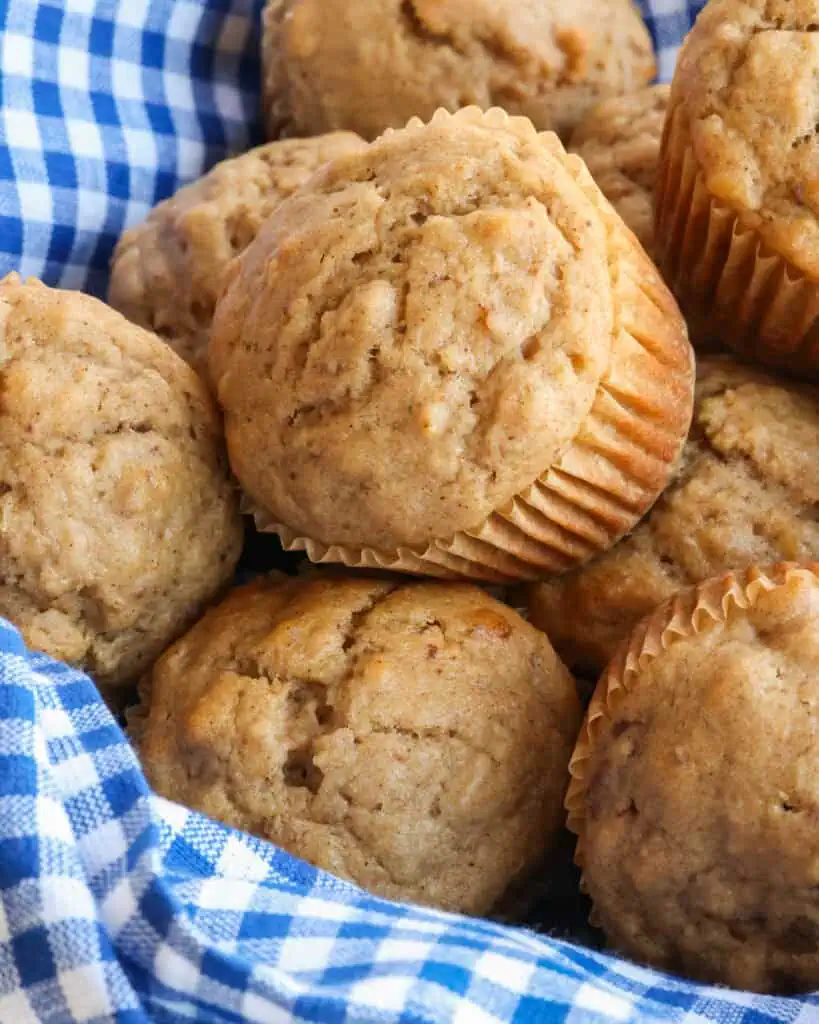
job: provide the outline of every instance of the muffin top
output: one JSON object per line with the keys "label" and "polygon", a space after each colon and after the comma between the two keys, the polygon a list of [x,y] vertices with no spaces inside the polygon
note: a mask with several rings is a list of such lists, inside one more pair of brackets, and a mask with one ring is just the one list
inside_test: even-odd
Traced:
{"label": "muffin top", "polygon": [[670,89],[669,85],[654,85],[627,95],[608,99],[595,106],[574,131],[571,138],[571,150],[582,157],[598,186],[648,252],[652,251],[654,228],[654,184]]}
{"label": "muffin top", "polygon": [[548,633],[561,656],[576,669],[596,673],[604,667],[618,644],[638,620],[678,588],[738,568],[784,560],[803,561],[819,558],[819,390],[765,374],[725,357],[700,360],[693,425],[676,477],[643,521],[621,543],[580,569],[550,582],[533,586],[529,592],[531,619]]}
{"label": "muffin top", "polygon": [[573,682],[545,637],[510,609],[469,584],[428,584],[339,577],[296,579],[264,578],[235,591],[160,659],[148,683],[148,719],[141,724],[140,751],[149,778],[158,791],[235,826],[266,836],[295,854],[381,894],[471,912],[486,912],[516,875],[539,859],[562,819],[562,798],[568,778],[568,760],[581,719]]}
{"label": "muffin top", "polygon": [[596,100],[638,88],[650,82],[655,68],[650,37],[632,0],[574,0],[570,5],[556,0],[267,0],[263,48],[269,136],[312,133],[346,127],[371,140],[388,127],[402,127],[414,115],[428,120],[439,106],[451,110],[474,104],[484,109],[495,106],[530,117],[537,127],[567,134]]}
{"label": "muffin top", "polygon": [[814,86],[819,69],[819,36],[816,32],[817,10],[813,0],[711,0],[701,13],[682,50],[672,86],[671,109],[681,104],[688,124],[693,150],[709,192],[743,214],[769,245],[808,274],[819,276],[819,138],[815,130],[819,119],[819,97]]}
{"label": "muffin top", "polygon": [[283,199],[299,188],[320,165],[340,154],[363,148],[363,141],[351,133],[341,132],[310,139],[273,142],[216,165],[211,171],[154,208],[145,222],[124,233],[119,242],[112,261],[109,302],[134,322],[154,331],[200,372],[206,371],[206,351],[211,322],[224,270],[228,263],[251,242],[261,225]]}
{"label": "muffin top", "polygon": [[231,573],[240,552],[242,529],[224,458],[219,417],[198,376],[162,342],[98,301],[81,293],[53,290],[10,274],[0,286],[0,613],[20,626],[29,645],[87,670],[102,684],[130,683],[185,627]]}
{"label": "muffin top", "polygon": [[653,614],[598,686],[573,762],[572,823],[580,832],[579,860],[597,914],[610,940],[619,948],[668,969],[744,989],[775,991],[805,990],[819,985],[819,626],[819,563],[803,569],[756,570],[683,593]]}
{"label": "muffin top", "polygon": [[391,549],[474,527],[547,469],[571,443],[586,417],[611,354],[614,319],[606,224],[575,179],[556,138],[538,136],[528,121],[472,109],[387,134],[364,151],[340,158],[320,171],[304,189],[281,205],[237,263],[214,320],[209,366],[225,415],[232,466],[252,500],[295,530],[328,543],[369,543]]}

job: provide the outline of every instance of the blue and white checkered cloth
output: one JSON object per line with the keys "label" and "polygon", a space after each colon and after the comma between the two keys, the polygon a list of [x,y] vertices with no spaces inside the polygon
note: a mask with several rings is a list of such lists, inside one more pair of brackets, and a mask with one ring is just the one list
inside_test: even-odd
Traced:
{"label": "blue and white checkered cloth", "polygon": [[[819,996],[791,999],[764,998],[693,985],[528,931],[380,901],[277,850],[151,795],[125,737],[85,677],[40,655],[27,654],[17,633],[0,620],[0,1024],[96,1022],[445,1022],[662,1022],[759,1024],[819,1022]],[[250,0],[0,0],[0,276],[13,268],[59,285],[103,292],[110,251],[123,228],[141,219],[154,203],[222,157],[258,141],[258,2]],[[646,0],[644,10],[657,43],[662,77],[669,77],[678,43],[700,5],[677,0]]]}
{"label": "blue and white checkered cloth", "polygon": [[17,633],[0,622],[0,1021],[10,1024],[87,1021],[158,1022],[373,1022],[485,1024],[492,1022],[600,1022],[765,1024],[819,1021],[819,995],[802,1000],[755,997],[691,985],[607,956],[521,930],[378,900],[260,841],[221,826],[150,794],[133,752],[88,678],[41,655],[27,654]]}

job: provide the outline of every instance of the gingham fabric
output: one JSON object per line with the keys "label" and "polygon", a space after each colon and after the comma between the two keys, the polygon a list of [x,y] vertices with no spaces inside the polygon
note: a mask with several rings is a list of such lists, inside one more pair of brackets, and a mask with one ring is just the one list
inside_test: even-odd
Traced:
{"label": "gingham fabric", "polygon": [[628,963],[529,932],[378,900],[257,840],[225,828],[150,794],[132,750],[88,678],[41,655],[27,654],[17,632],[0,622],[0,1022],[12,1024],[85,1021],[160,1022],[374,1022],[484,1024],[491,1022],[706,1022],[764,1024],[819,1021],[819,995],[801,1000],[764,998],[686,984]]}
{"label": "gingham fabric", "polygon": [[[151,795],[125,737],[85,676],[24,649],[18,633],[0,621],[0,1022],[100,1022],[456,1022],[723,1022],[727,1024],[819,1023],[819,996],[777,1000],[692,985],[527,931],[379,901],[248,836],[239,834]],[[15,269],[55,284],[104,292],[108,256],[122,228],[141,219],[150,206],[221,157],[258,141],[258,3],[246,0],[0,0],[0,275]],[[648,0],[644,11],[657,43],[661,75],[669,77],[677,46],[695,11],[678,0]]]}

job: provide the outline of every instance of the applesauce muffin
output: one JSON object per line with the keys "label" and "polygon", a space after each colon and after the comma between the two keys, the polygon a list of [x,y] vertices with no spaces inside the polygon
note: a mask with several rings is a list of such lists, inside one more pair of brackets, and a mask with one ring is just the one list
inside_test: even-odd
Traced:
{"label": "applesauce muffin", "polygon": [[663,969],[744,990],[780,993],[814,990],[819,982],[819,562],[801,567],[783,564],[770,570],[750,569],[683,590],[640,624],[600,681],[572,759],[572,781],[567,799],[570,827],[579,834],[577,858],[600,925],[615,949]]}
{"label": "applesauce muffin", "polygon": [[218,414],[197,375],[159,340],[98,301],[81,293],[54,290],[9,274],[0,284],[0,614],[19,627],[29,645],[86,671],[104,688],[133,682],[172,640],[182,632],[229,578],[240,553],[242,528],[227,470]]}
{"label": "applesauce muffin", "polygon": [[261,528],[276,530],[289,548],[304,548],[312,560],[504,582],[564,571],[609,545],[637,521],[665,485],[690,423],[694,370],[684,323],[659,274],[597,189],[579,157],[568,156],[552,133],[538,135],[528,120],[472,108],[388,133],[365,150],[332,161],[278,208],[231,270],[215,316],[209,351],[211,376],[224,412],[231,463]]}
{"label": "applesauce muffin", "polygon": [[819,380],[819,176],[819,107],[815,87],[819,66],[819,37],[816,33],[817,9],[813,0],[710,0],[682,49],[673,82],[657,184],[656,246],[660,264],[681,301],[697,344],[721,343],[759,361]]}
{"label": "applesauce muffin", "polygon": [[571,5],[550,0],[359,0],[267,0],[262,49],[264,110],[270,139],[282,134],[305,135],[346,128],[372,140],[389,127],[403,127],[414,115],[428,120],[440,106],[451,111],[467,106],[498,107],[529,117],[539,129],[552,129],[566,137],[588,109],[601,99],[638,89],[650,82],[656,72],[651,40],[635,4],[628,0],[576,0]]}
{"label": "applesauce muffin", "polygon": [[270,143],[218,164],[203,177],[184,187],[152,210],[145,222],[123,233],[112,260],[108,302],[135,323],[154,331],[201,374],[206,370],[206,351],[212,318],[225,266],[252,241],[263,222],[283,199],[300,187],[319,166],[340,154],[363,148],[365,142],[351,133],[340,132],[317,138]]}
{"label": "applesauce muffin", "polygon": [[769,375],[722,356],[700,360],[697,371],[697,390],[692,427],[677,474],[650,512],[623,541],[579,570],[548,582],[531,586],[528,596],[531,621],[547,632],[563,660],[580,672],[599,673],[613,655],[616,647],[642,617],[681,587],[736,569],[786,560],[801,561],[819,560],[819,389]]}
{"label": "applesauce muffin", "polygon": [[593,108],[572,134],[570,150],[582,157],[597,185],[650,255],[653,251],[655,178],[670,89],[667,84],[650,86],[633,93],[605,100]]}
{"label": "applesauce muffin", "polygon": [[147,715],[138,727],[140,753],[149,780],[160,794],[275,842],[290,852],[385,897],[477,914],[488,911],[510,883],[540,862],[562,825],[568,762],[582,714],[572,679],[545,637],[508,608],[472,585],[343,578],[288,579],[267,577],[234,591],[159,660],[145,688]]}

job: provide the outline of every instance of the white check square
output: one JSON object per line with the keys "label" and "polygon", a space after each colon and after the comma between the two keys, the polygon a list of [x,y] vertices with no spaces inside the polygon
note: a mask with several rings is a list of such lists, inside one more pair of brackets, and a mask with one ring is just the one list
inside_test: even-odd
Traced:
{"label": "white check square", "polygon": [[518,994],[525,993],[528,989],[535,968],[532,964],[524,960],[517,960],[511,957],[506,957],[490,951],[483,954],[475,965],[474,971],[475,975]]}
{"label": "white check square", "polygon": [[227,876],[249,881],[261,881],[267,877],[269,869],[265,859],[258,854],[239,836],[230,836],[220,857],[218,867],[220,872]]}
{"label": "white check square", "polygon": [[87,92],[90,80],[90,59],[88,53],[76,48],[60,47],[58,53],[58,80],[61,88]]}
{"label": "white check square", "polygon": [[154,961],[154,975],[158,981],[171,987],[178,992],[195,993],[199,987],[201,976],[200,966],[167,945],[162,945],[158,951]]}
{"label": "white check square", "polygon": [[2,64],[3,74],[7,76],[17,75],[29,78],[33,75],[34,61],[34,52],[33,41],[28,37],[15,33],[9,33],[3,38],[2,55]]}
{"label": "white check square", "polygon": [[59,979],[69,1010],[78,1021],[84,1020],[101,1019],[111,1014],[116,1008],[112,1006],[108,996],[108,986],[104,970],[101,964],[90,964],[82,967],[60,972]]}

